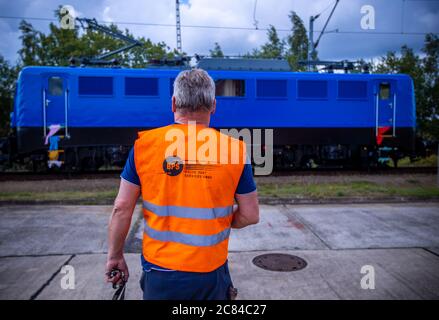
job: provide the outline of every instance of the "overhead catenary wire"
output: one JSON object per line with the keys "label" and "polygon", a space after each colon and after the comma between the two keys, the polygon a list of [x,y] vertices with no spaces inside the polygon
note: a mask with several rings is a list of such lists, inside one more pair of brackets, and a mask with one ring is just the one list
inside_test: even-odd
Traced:
{"label": "overhead catenary wire", "polygon": [[256,31],[258,28],[258,20],[256,18],[257,1],[258,0],[255,0],[254,3],[253,18],[253,23],[255,27]]}
{"label": "overhead catenary wire", "polygon": [[[345,30],[336,30],[338,31],[328,32],[327,33],[335,34],[380,35],[396,35],[419,36],[423,36],[429,34],[439,34],[439,32],[435,31],[425,32],[413,32],[391,31],[367,31]],[[181,28],[215,29],[236,30],[261,31],[268,31],[270,28],[261,28],[255,29],[254,27],[236,26],[226,26],[204,25],[183,25],[182,23]],[[107,21],[99,20],[98,22],[103,24],[126,25],[148,26],[157,27],[169,27],[176,28],[176,24],[153,23],[141,22],[117,21]],[[29,20],[58,22],[58,19],[53,18],[35,17],[11,16],[0,16],[0,20],[1,19]],[[279,32],[291,32],[291,29],[285,28],[275,28]],[[314,30],[313,33],[320,33],[322,30]],[[429,1],[427,0],[416,0],[419,1]]]}

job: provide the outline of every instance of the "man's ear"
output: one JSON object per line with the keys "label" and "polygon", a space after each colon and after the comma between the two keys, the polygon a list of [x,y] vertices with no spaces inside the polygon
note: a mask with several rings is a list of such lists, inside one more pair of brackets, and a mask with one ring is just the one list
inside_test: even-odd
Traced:
{"label": "man's ear", "polygon": [[213,106],[211,112],[212,116],[215,112],[216,110],[216,99],[214,99],[213,104]]}
{"label": "man's ear", "polygon": [[175,113],[176,111],[175,97],[173,95],[172,97],[172,112]]}

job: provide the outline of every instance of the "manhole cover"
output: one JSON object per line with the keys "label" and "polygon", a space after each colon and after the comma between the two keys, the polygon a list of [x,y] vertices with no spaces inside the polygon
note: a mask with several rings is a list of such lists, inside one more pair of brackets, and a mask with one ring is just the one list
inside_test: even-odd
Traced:
{"label": "manhole cover", "polygon": [[293,255],[285,254],[273,253],[275,254],[265,254],[257,256],[253,259],[253,263],[257,266],[261,268],[266,270],[287,272],[290,271],[296,271],[304,268],[308,265],[305,260],[299,257]]}

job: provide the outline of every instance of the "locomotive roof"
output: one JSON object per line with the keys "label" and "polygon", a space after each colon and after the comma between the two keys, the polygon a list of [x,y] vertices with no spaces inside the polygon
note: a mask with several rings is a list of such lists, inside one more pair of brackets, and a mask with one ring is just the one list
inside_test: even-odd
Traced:
{"label": "locomotive roof", "polygon": [[[108,75],[108,73],[115,75],[135,75],[140,76],[146,72],[150,75],[158,76],[159,74],[173,76],[185,69],[167,68],[124,68],[118,67],[110,68],[88,67],[54,66],[25,66],[20,72],[20,77],[26,74],[64,73],[79,75]],[[206,70],[214,75],[228,74],[232,77],[240,76],[245,77],[252,77],[259,76],[286,79],[293,77],[296,78],[314,78],[318,77],[322,79],[326,79],[343,78],[360,80],[377,79],[384,77],[387,79],[391,78],[395,79],[410,78],[407,74],[375,74],[353,73],[328,73],[306,72],[278,71],[265,71],[233,70],[215,70],[206,68]]]}

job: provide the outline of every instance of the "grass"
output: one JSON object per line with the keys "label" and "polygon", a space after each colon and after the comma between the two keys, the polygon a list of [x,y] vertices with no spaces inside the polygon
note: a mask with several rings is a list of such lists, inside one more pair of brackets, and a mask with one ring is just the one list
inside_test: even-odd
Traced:
{"label": "grass", "polygon": [[280,184],[262,184],[258,185],[258,191],[260,196],[265,197],[301,199],[349,198],[379,198],[406,197],[423,199],[434,198],[439,198],[439,188],[434,186],[422,186],[416,185],[418,181],[415,180],[408,182],[414,185],[404,186],[384,185],[366,181],[355,181],[347,183],[335,183],[301,184],[290,183]]}
{"label": "grass", "polygon": [[[407,157],[403,158],[398,161],[398,167],[436,167],[438,164],[438,158],[436,154],[435,154],[428,156],[430,157],[416,159],[415,161],[411,162],[409,157]],[[388,164],[392,167],[393,167],[393,161]]]}
{"label": "grass", "polygon": [[[341,199],[369,199],[367,200],[380,199],[399,198],[403,197],[413,199],[439,199],[439,188],[433,184],[426,185],[415,178],[410,177],[400,184],[391,182],[385,183],[357,180],[346,182],[294,182],[274,183],[264,182],[258,183],[258,192],[261,198],[282,199],[303,199],[308,200]],[[31,192],[26,190],[11,192],[0,192],[0,203],[45,203],[68,204],[112,204],[117,194],[117,187],[113,186],[109,186],[105,188],[97,190],[66,190],[49,192],[44,190]]]}

